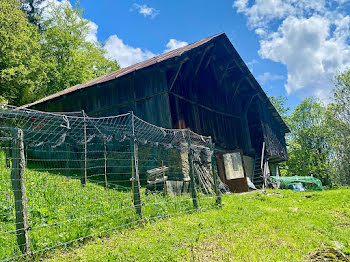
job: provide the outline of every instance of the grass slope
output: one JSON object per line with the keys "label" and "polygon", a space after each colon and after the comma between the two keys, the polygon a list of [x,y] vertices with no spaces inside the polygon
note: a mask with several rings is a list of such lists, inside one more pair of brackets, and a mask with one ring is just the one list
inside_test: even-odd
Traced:
{"label": "grass slope", "polygon": [[61,249],[48,258],[51,261],[306,261],[309,253],[325,246],[341,245],[344,253],[350,255],[350,189],[339,189],[329,191],[300,193],[289,191],[267,191],[266,193],[258,192],[242,195],[225,195],[223,199],[224,207],[220,209],[212,209],[193,214],[183,215],[147,224],[140,228],[124,230],[110,237],[102,238],[90,242],[78,248],[67,250]]}
{"label": "grass slope", "polygon": [[[87,236],[95,237],[108,235],[117,230],[127,227],[135,227],[139,218],[135,213],[131,191],[120,191],[113,189],[106,189],[101,185],[89,182],[85,187],[81,187],[80,180],[73,177],[67,177],[47,172],[42,172],[26,169],[25,174],[25,179],[28,202],[29,231],[31,246],[31,251],[35,253],[34,259],[43,254],[38,250],[48,251],[53,247],[62,245],[65,247],[69,247],[85,240]],[[0,160],[0,261],[21,255],[16,241],[15,226],[16,221],[13,195],[10,177],[11,170],[4,167]],[[193,208],[192,201],[189,196],[173,197],[165,197],[161,194],[146,194],[142,189],[143,218],[147,220],[160,217],[167,217],[180,212],[190,212]],[[216,199],[202,198],[199,201],[200,206],[209,208],[214,205]]]}

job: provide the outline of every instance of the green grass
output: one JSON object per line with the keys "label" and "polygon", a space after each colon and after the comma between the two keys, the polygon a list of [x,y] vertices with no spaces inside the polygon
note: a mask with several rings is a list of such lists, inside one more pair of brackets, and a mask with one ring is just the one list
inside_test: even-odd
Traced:
{"label": "green grass", "polygon": [[224,205],[222,209],[211,209],[197,213],[178,216],[161,220],[154,223],[147,223],[142,227],[124,230],[111,236],[93,240],[78,248],[58,250],[49,257],[49,261],[303,261],[308,260],[308,255],[318,249],[327,246],[341,245],[344,253],[350,256],[350,189],[339,189],[320,192],[296,192],[284,190],[277,191],[269,190],[265,193],[257,192],[240,195],[225,195],[223,199]]}
{"label": "green grass", "polygon": [[[29,230],[31,246],[31,250],[35,252],[42,250],[46,251],[36,253],[34,258],[44,255],[51,247],[58,246],[66,248],[86,241],[87,237],[98,237],[105,236],[126,227],[130,228],[139,225],[134,222],[141,219],[136,215],[132,200],[132,193],[128,191],[120,191],[113,189],[106,189],[101,185],[90,182],[83,188],[79,179],[73,177],[67,178],[58,174],[53,174],[26,169],[25,174],[25,179],[28,201]],[[14,201],[10,178],[11,169],[6,169],[1,162],[0,169],[0,260],[11,258],[21,255],[16,241],[15,230],[15,218]],[[143,219],[147,220],[161,217],[167,217],[180,212],[190,212],[193,208],[192,201],[189,196],[173,197],[165,197],[161,194],[147,194],[142,189]],[[200,202],[201,207],[210,207],[214,205],[215,200],[202,198]]]}

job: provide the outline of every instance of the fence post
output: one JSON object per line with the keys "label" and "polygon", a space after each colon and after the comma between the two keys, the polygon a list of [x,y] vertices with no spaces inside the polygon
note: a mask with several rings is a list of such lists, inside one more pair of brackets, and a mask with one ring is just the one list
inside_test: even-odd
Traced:
{"label": "fence post", "polygon": [[25,162],[25,158],[23,136],[23,131],[20,129],[13,129],[12,155],[12,164],[11,179],[14,196],[16,217],[16,232],[17,240],[19,248],[23,254],[30,254],[30,242],[28,228],[28,219],[27,200],[24,177]]}
{"label": "fence post", "polygon": [[167,194],[167,186],[165,176],[165,169],[163,159],[162,162],[162,169],[163,183],[164,189],[163,187],[164,195],[165,197]]}
{"label": "fence post", "polygon": [[107,150],[106,139],[105,135],[103,135],[104,145],[104,171],[105,185],[106,189],[108,187],[108,183],[107,170]]}
{"label": "fence post", "polygon": [[138,148],[136,139],[135,134],[135,123],[134,114],[135,113],[131,112],[131,131],[132,136],[130,140],[131,144],[131,150],[133,163],[133,170],[135,174],[136,175],[132,174],[133,188],[133,193],[134,205],[136,209],[136,213],[142,218],[142,206],[140,190],[140,183],[138,165]]}
{"label": "fence post", "polygon": [[221,198],[222,198],[221,193],[218,187],[218,176],[216,172],[214,171],[216,171],[215,167],[216,165],[215,148],[215,144],[213,144],[211,139],[210,138],[211,142],[211,159],[212,173],[214,184],[215,191],[216,195],[216,203],[220,208],[222,203]]}
{"label": "fence post", "polygon": [[189,171],[190,179],[191,179],[190,184],[191,193],[192,195],[193,205],[195,209],[198,209],[197,195],[195,185],[194,171],[193,166],[193,162],[191,150],[191,142],[190,131],[191,130],[187,129],[187,134],[188,152]]}
{"label": "fence post", "polygon": [[69,151],[70,149],[68,143],[66,143],[65,147],[66,153],[65,151],[66,159],[65,167],[66,171],[65,169],[66,173],[66,174],[67,179],[70,175],[70,163],[69,165],[70,157],[70,151]]}
{"label": "fence post", "polygon": [[83,115],[84,127],[84,176],[82,180],[82,184],[84,187],[87,183],[87,130],[86,119],[86,115],[83,109],[82,111]]}

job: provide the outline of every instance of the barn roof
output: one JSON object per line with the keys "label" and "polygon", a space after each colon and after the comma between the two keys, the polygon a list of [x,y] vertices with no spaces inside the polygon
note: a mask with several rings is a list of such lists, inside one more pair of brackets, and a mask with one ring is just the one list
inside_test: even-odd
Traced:
{"label": "barn roof", "polygon": [[[140,70],[147,68],[158,63],[165,62],[171,59],[182,56],[186,52],[190,51],[196,48],[217,40],[222,37],[224,37],[229,41],[225,33],[220,33],[185,46],[165,53],[147,60],[116,71],[111,73],[72,87],[68,88],[26,105],[23,105],[22,108],[28,108],[60,97],[83,89],[92,86],[113,80],[129,74],[134,72]],[[267,105],[276,119],[281,125],[283,129],[286,133],[290,131],[288,127],[283,120],[264,92],[261,87],[251,73],[249,72],[254,83],[262,92],[266,99]],[[249,71],[245,64],[236,51],[234,50],[242,64],[243,64],[246,70]]]}

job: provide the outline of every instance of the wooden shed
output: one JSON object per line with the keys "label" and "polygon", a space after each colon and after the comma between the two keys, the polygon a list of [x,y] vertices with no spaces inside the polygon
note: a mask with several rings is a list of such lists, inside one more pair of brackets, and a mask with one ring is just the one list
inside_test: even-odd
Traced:
{"label": "wooden shed", "polygon": [[[120,114],[132,111],[139,117],[153,124],[168,128],[189,128],[196,133],[212,137],[218,152],[218,168],[220,176],[230,187],[232,191],[246,191],[247,187],[245,175],[249,177],[255,184],[262,185],[264,174],[266,178],[270,172],[273,176],[278,172],[277,163],[287,160],[287,153],[285,139],[285,133],[290,131],[260,86],[227,37],[225,33],[220,33],[197,42],[161,55],[82,84],[77,85],[27,105],[23,107],[50,112],[83,110],[90,116],[107,116]],[[242,156],[244,177],[232,175],[238,170],[238,166],[233,166],[230,178],[228,174],[228,164],[226,159],[230,159],[232,165],[236,165],[233,153],[238,153]],[[225,153],[232,154],[232,158],[225,158]]]}

